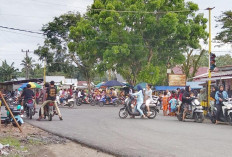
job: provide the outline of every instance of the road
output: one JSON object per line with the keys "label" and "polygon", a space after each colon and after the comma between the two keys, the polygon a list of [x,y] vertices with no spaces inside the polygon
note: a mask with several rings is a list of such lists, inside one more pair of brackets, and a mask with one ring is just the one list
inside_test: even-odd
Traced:
{"label": "road", "polygon": [[56,115],[52,122],[44,120],[39,122],[34,119],[38,117],[37,116],[32,120],[26,120],[27,122],[51,132],[57,134],[73,139],[79,142],[94,148],[120,156],[151,157],[209,157],[214,156],[231,157],[232,151],[231,143],[232,141],[232,126],[226,125],[225,124],[215,125],[208,122],[200,124],[192,121],[180,122],[174,117],[164,117],[160,114],[154,119],[142,119],[138,118],[134,119],[126,118],[128,119],[120,119],[118,116],[119,107],[108,106],[103,107],[83,105],[73,109],[61,108],[61,112],[63,116],[64,120],[60,121]]}

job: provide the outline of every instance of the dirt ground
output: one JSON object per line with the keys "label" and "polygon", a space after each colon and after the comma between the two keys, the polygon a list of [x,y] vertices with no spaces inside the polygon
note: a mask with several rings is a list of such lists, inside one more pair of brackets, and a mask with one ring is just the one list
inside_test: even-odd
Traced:
{"label": "dirt ground", "polygon": [[[19,157],[32,157],[30,156],[37,157],[72,157],[76,156],[81,157],[111,157],[113,156],[84,146],[80,144],[76,143],[64,138],[51,134],[33,126],[26,123],[22,125],[23,134],[19,132],[18,128],[9,125],[6,127],[1,124],[0,137],[0,144],[5,145],[9,144],[9,146],[5,146],[0,152],[0,156]],[[8,155],[3,155],[2,153],[6,153]]]}

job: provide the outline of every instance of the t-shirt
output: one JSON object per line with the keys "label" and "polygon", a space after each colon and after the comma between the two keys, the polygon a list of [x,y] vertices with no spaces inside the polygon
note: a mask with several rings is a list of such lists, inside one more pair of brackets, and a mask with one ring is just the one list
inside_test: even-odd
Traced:
{"label": "t-shirt", "polygon": [[171,105],[171,109],[175,109],[177,104],[177,100],[174,98],[172,98],[169,102]]}
{"label": "t-shirt", "polygon": [[166,96],[164,96],[162,100],[163,104],[163,106],[167,106],[168,104],[168,97]]}
{"label": "t-shirt", "polygon": [[28,100],[29,99],[33,99],[31,98],[35,96],[35,95],[33,91],[31,89],[27,88],[25,90],[24,88],[22,95],[20,96],[25,98],[24,99]]}
{"label": "t-shirt", "polygon": [[151,100],[152,98],[152,90],[150,89],[148,90],[147,91],[146,89],[145,94],[148,100]]}
{"label": "t-shirt", "polygon": [[54,87],[49,87],[48,89],[47,87],[47,92],[45,92],[49,95],[48,96],[47,100],[52,100],[52,101],[56,100],[57,89]]}

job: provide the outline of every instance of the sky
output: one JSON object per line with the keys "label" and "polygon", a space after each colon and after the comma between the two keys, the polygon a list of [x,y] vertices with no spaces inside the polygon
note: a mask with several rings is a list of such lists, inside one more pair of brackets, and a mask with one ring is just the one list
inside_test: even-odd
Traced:
{"label": "sky", "polygon": [[[70,11],[78,11],[82,14],[86,12],[86,8],[93,3],[93,0],[0,0],[0,26],[4,26],[39,32],[43,25],[53,20],[54,17],[59,16]],[[14,62],[16,67],[22,69],[21,62],[25,56],[25,52],[22,52],[22,50],[30,50],[29,56],[33,57],[33,59],[40,63],[43,63],[38,60],[38,56],[34,55],[33,52],[39,45],[43,45],[44,39],[42,35],[37,34],[33,34],[0,28],[0,66],[2,60],[7,60],[8,64]],[[199,5],[199,13],[203,13],[208,19],[208,13],[205,9],[209,7],[216,7],[212,12],[212,38],[214,38],[217,33],[220,32],[220,28],[215,28],[216,24],[215,17],[221,15],[222,11],[232,10],[232,0],[191,0]],[[228,51],[232,51],[230,46],[227,45],[219,48],[215,47],[215,43],[212,43],[213,48],[212,48],[216,55],[228,53]],[[208,49],[208,45],[202,45],[202,48]]]}

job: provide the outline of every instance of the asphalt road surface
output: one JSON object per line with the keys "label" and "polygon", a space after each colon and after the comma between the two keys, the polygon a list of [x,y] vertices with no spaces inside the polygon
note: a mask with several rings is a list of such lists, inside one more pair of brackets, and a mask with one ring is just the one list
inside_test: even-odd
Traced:
{"label": "asphalt road surface", "polygon": [[119,107],[108,106],[104,107],[84,105],[71,109],[65,108],[61,108],[61,112],[63,116],[64,120],[60,122],[58,116],[54,117],[52,122],[45,120],[39,122],[35,120],[38,116],[37,114],[33,120],[26,120],[27,122],[51,132],[57,134],[70,138],[94,148],[120,156],[163,157],[211,157],[215,156],[226,157],[231,157],[232,151],[232,127],[226,124],[214,125],[209,122],[200,123],[196,123],[192,121],[183,122],[179,122],[176,117],[164,117],[160,114],[154,119],[142,119],[138,118],[134,119],[126,118],[128,119],[120,119],[118,115]]}

